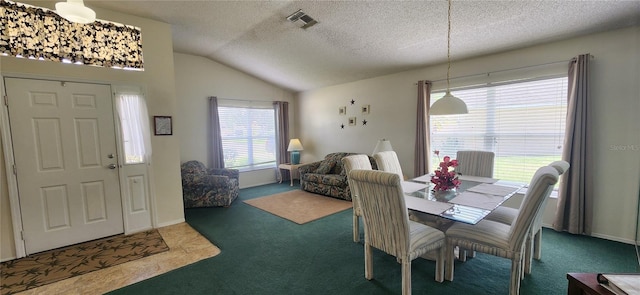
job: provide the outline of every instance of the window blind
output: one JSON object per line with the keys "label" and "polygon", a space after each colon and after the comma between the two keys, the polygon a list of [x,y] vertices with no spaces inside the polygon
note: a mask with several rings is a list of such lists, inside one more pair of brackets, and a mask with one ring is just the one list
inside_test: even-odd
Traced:
{"label": "window blind", "polygon": [[[454,158],[458,150],[476,150],[491,151],[495,152],[494,177],[499,179],[527,184],[537,169],[561,158],[563,145],[567,106],[567,77],[557,77],[481,86],[460,90],[453,90],[452,94],[462,99],[468,105],[469,113],[464,115],[436,116],[431,117],[431,146],[433,150],[439,150],[441,156],[447,155]],[[433,92],[430,100],[434,101],[443,96],[445,92]],[[432,153],[433,168],[438,165],[440,159]]]}
{"label": "window blind", "polygon": [[225,167],[246,170],[252,170],[270,167],[275,167],[276,161],[275,134],[275,111],[271,105],[243,103],[242,105],[229,103],[227,105],[218,107],[220,122],[223,151],[225,163]]}

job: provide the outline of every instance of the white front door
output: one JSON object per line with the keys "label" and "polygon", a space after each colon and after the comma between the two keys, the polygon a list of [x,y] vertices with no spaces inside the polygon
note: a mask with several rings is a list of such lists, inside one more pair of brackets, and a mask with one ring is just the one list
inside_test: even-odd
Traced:
{"label": "white front door", "polygon": [[109,85],[50,81],[6,77],[5,82],[15,162],[17,169],[18,192],[22,219],[26,254],[34,253],[112,235],[123,233],[123,218],[118,173],[111,89]]}

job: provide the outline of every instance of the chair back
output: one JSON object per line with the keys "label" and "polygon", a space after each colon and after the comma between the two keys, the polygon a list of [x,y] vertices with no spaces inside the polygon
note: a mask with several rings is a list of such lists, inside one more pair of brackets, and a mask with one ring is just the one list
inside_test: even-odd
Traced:
{"label": "chair back", "polygon": [[549,166],[553,167],[558,171],[559,175],[561,175],[565,173],[570,167],[570,165],[568,162],[561,160],[557,161],[555,161],[549,164]]}
{"label": "chair back", "polygon": [[458,162],[458,167],[454,168],[456,172],[462,175],[466,175],[493,178],[494,162],[495,153],[486,151],[480,151],[468,150],[466,151],[458,151],[456,155],[456,159]]}
{"label": "chair back", "polygon": [[404,177],[401,166],[399,160],[395,151],[385,151],[383,152],[379,152],[373,155],[377,164],[379,170],[386,172],[390,172],[395,173],[399,176],[400,180],[403,181]]}
{"label": "chair back", "polygon": [[205,174],[207,173],[207,169],[205,165],[202,162],[194,160],[191,160],[181,164],[181,172],[183,175],[186,174]]}
{"label": "chair back", "polygon": [[405,202],[400,178],[396,173],[386,172],[375,170],[351,170],[349,177],[359,193],[359,198],[362,211],[365,231],[365,242],[374,247],[396,257],[406,257],[409,247],[409,224],[408,213]]}
{"label": "chair back", "polygon": [[352,184],[349,176],[349,172],[356,169],[361,170],[372,170],[372,166],[368,156],[363,154],[357,154],[359,155],[354,155],[343,157],[341,160],[343,165],[343,169],[345,170],[347,176],[347,180],[351,191],[352,198],[357,197],[356,188]]}
{"label": "chair back", "polygon": [[518,251],[522,247],[527,233],[531,227],[536,216],[550,194],[558,180],[559,175],[555,168],[548,166],[543,166],[537,170],[532,178],[517,215],[511,226],[510,233],[509,244],[511,251]]}
{"label": "chair back", "polygon": [[[533,225],[533,229],[537,229],[541,228],[544,212],[545,207],[546,209],[546,203],[548,202],[549,196],[548,196],[544,198],[543,202],[534,219]],[[559,176],[566,172],[570,167],[570,165],[568,162],[560,160],[561,161],[555,161],[549,164],[549,166],[555,168],[559,175]]]}

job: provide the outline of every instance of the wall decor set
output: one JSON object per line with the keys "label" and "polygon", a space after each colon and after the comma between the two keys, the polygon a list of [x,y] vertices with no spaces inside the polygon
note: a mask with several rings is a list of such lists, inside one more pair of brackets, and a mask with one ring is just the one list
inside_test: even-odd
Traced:
{"label": "wall decor set", "polygon": [[[340,125],[341,129],[344,129],[346,125],[347,126],[357,126],[357,116],[352,116],[347,114],[348,110],[347,106],[340,106],[338,110],[338,114],[341,116],[348,116],[348,118],[346,124],[343,121]],[[370,112],[370,105],[366,104],[368,105],[362,105],[360,108],[360,114],[363,116],[368,115]],[[361,122],[362,126],[367,125],[368,120],[364,119]],[[356,101],[353,98],[350,102],[350,106],[354,106]]]}

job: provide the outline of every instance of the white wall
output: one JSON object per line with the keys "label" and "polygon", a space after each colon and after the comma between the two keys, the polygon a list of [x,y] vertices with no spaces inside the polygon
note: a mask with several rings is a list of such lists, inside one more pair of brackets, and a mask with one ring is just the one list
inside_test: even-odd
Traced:
{"label": "white wall", "polygon": [[[290,92],[206,58],[191,55],[174,53],[176,90],[178,103],[176,121],[176,129],[181,133],[180,152],[180,161],[198,160],[208,165],[210,156],[208,139],[208,97],[215,96],[219,98],[260,101],[289,101],[289,109],[290,121],[294,122],[295,106],[294,95]],[[262,170],[240,173],[240,188],[276,182],[275,168]],[[294,136],[295,126],[290,126],[290,135]]]}
{"label": "white wall", "polygon": [[[640,122],[637,118],[640,111],[640,26],[620,30],[586,36],[559,42],[454,62],[451,69],[451,77],[457,77],[543,64],[570,59],[580,54],[591,53],[594,57],[591,69],[591,87],[594,113],[590,116],[594,123],[595,156],[592,160],[596,169],[595,205],[593,235],[631,243],[634,239],[640,174]],[[298,95],[298,135],[306,147],[301,157],[304,162],[318,160],[328,153],[339,151],[358,152],[371,154],[378,138],[386,138],[390,140],[400,159],[405,175],[412,176],[414,169],[414,147],[417,95],[416,82],[420,80],[439,80],[446,77],[446,64],[303,92]],[[551,224],[556,204],[553,199],[547,207],[545,223]],[[348,116],[358,116],[358,126],[339,128]],[[362,104],[370,104],[370,114],[364,116],[359,112]],[[338,115],[338,108],[345,105],[348,109],[346,117]],[[362,118],[368,121],[366,126],[362,126]],[[353,106],[348,102],[352,99],[356,101]]]}
{"label": "white wall", "polygon": [[[110,83],[134,84],[145,87],[147,91],[146,96],[150,115],[165,115],[176,116],[176,103],[171,28],[168,24],[100,9],[96,9],[98,18],[136,26],[142,28],[145,71],[127,71],[105,68],[64,64],[47,61],[37,61],[0,56],[1,75],[27,75],[35,77],[49,77],[57,79],[84,81],[99,81]],[[180,172],[179,167],[180,161],[179,144],[180,130],[174,130],[174,136],[152,136],[153,162],[153,181],[156,200],[156,213],[157,225],[162,226],[184,221]],[[3,160],[0,164],[2,178],[0,194],[0,219],[2,232],[0,234],[0,260],[6,260],[15,257],[15,251],[9,206],[9,201]],[[54,2],[30,2],[28,3],[42,7],[53,8]]]}

